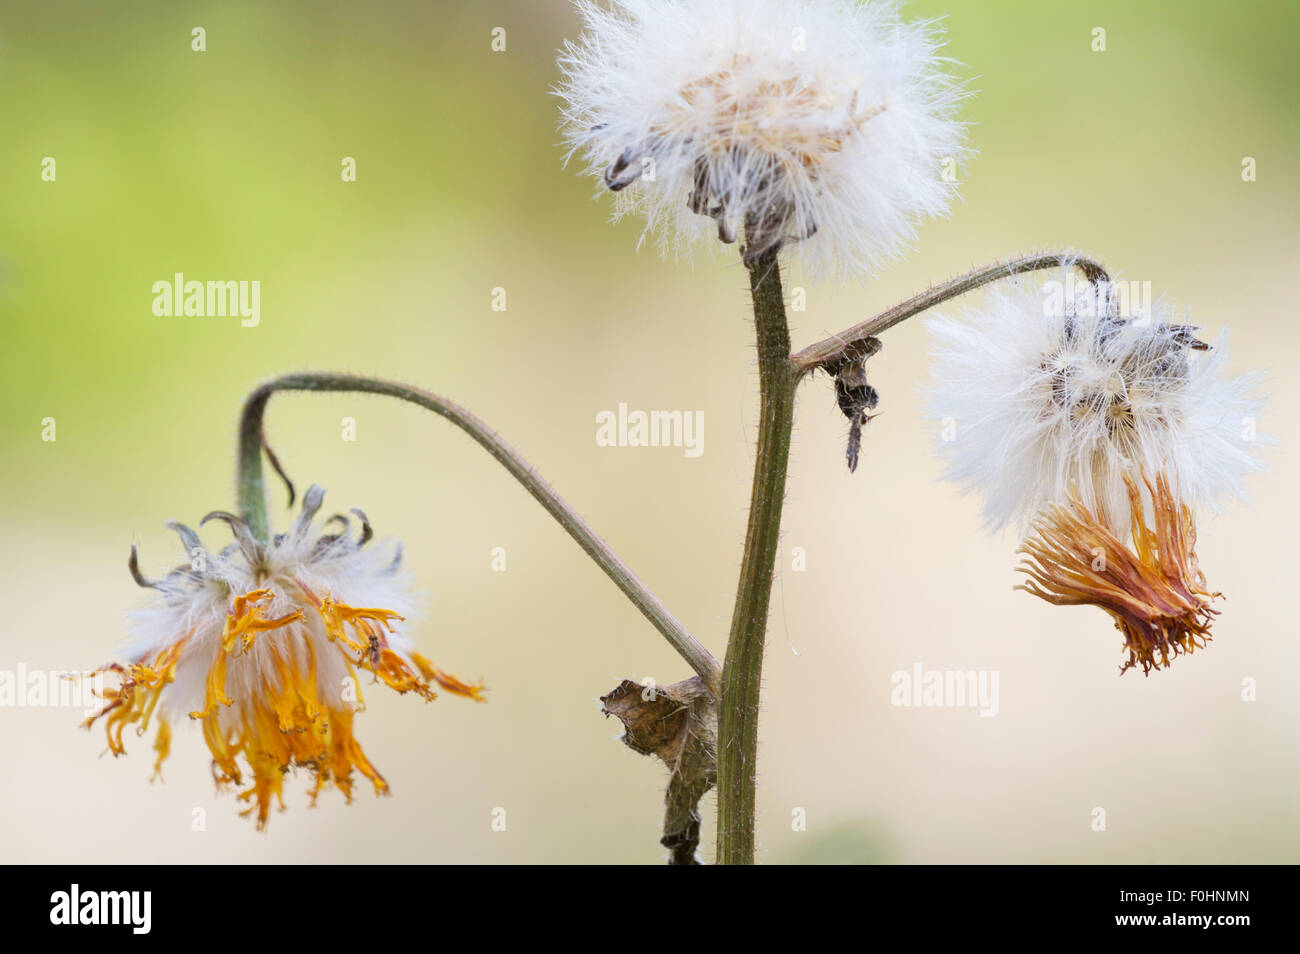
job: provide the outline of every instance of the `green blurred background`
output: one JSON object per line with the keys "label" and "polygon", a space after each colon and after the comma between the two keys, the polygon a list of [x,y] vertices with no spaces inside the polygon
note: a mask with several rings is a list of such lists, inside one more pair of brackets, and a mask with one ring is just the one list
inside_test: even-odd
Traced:
{"label": "green blurred background", "polygon": [[[0,12],[0,316],[2,668],[84,669],[112,657],[138,593],[126,573],[127,546],[138,541],[147,573],[173,565],[179,548],[163,522],[232,506],[234,430],[240,400],[261,377],[293,369],[348,369],[418,382],[467,404],[516,444],[716,653],[723,649],[744,528],[757,394],[744,273],[726,251],[688,267],[635,251],[639,222],[617,225],[558,147],[555,51],[578,27],[567,2],[298,3],[7,3]],[[1201,524],[1200,554],[1213,586],[1228,594],[1211,648],[1148,678],[1116,676],[1119,637],[1097,609],[1058,610],[1012,591],[1015,537],[980,533],[978,503],[941,484],[917,397],[927,339],[919,321],[890,332],[870,371],[884,398],[855,477],[842,466],[843,422],[824,379],[803,391],[769,648],[760,767],[760,859],[779,861],[1278,862],[1300,858],[1300,701],[1294,596],[1298,351],[1293,299],[1300,231],[1295,2],[924,2],[907,5],[909,15],[947,15],[949,50],[978,94],[966,109],[976,150],[951,220],[925,225],[915,253],[873,281],[841,288],[808,285],[808,311],[791,315],[800,347],[964,268],[1032,248],[1074,245],[1169,294],[1210,333],[1234,327],[1234,369],[1270,369],[1271,473],[1251,481],[1252,502]],[[215,798],[200,736],[180,731],[162,784],[149,785],[149,739],[133,739],[128,759],[101,758],[103,735],[80,733],[69,709],[1,709],[0,858],[9,861],[656,862],[664,769],[620,746],[595,699],[625,677],[672,682],[688,673],[653,630],[520,488],[462,435],[424,413],[371,398],[284,396],[271,403],[268,432],[294,478],[328,487],[327,508],[365,507],[379,531],[404,537],[411,568],[432,599],[416,640],[443,667],[490,684],[489,705],[371,694],[357,734],[395,793],[382,803],[364,791],[350,809],[332,790],[309,812],[301,777],[265,835],[237,816],[233,796]],[[892,708],[889,674],[918,662],[931,669],[1000,670],[1001,714]],[[596,447],[594,414],[618,406],[703,410],[706,453]],[[182,270],[188,277],[261,280],[261,326],[226,318],[154,318],[151,285]],[[508,571],[491,573],[491,548],[506,547]],[[341,182],[342,157],[356,157],[358,182]],[[1258,680],[1258,702],[1240,701],[1244,677]],[[807,551],[807,572],[789,572],[794,546]],[[1108,51],[1091,52],[1092,28],[1105,27]],[[1244,156],[1258,161],[1258,182],[1241,181]],[[44,156],[57,159],[57,182],[40,180]],[[356,418],[357,441],[341,441],[341,418]],[[190,51],[194,26],[206,29],[207,52]],[[507,51],[490,50],[492,28],[506,28]],[[41,441],[43,418],[57,419],[57,442]],[[1095,806],[1106,808],[1108,831],[1089,828]],[[490,309],[493,288],[507,289],[507,311]],[[193,808],[206,810],[207,831],[190,831]],[[493,809],[506,808],[507,831],[491,830]],[[713,797],[704,806],[711,855]]]}

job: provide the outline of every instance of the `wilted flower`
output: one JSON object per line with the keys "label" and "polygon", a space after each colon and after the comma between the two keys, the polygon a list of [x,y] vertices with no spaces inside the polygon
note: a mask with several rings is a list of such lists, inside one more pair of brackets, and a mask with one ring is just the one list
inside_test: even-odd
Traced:
{"label": "wilted flower", "polygon": [[120,687],[106,692],[106,706],[85,724],[104,718],[110,751],[123,754],[123,729],[134,724],[139,735],[156,719],[156,772],[169,752],[172,723],[186,718],[200,722],[219,788],[251,776],[251,786],[240,794],[263,828],[273,795],[283,808],[282,777],[292,765],[309,768],[315,777],[311,800],[331,781],[351,800],[354,768],[371,781],[377,793],[387,793],[387,783],[367,759],[353,733],[354,713],[364,706],[358,668],[398,692],[434,699],[431,683],[459,695],[481,700],[481,688],[443,672],[418,653],[398,628],[412,604],[404,574],[399,572],[401,545],[371,544],[372,530],[363,512],[352,510],[360,526],[354,538],[349,518],[338,514],[320,526],[313,523],[324,493],[313,485],[292,528],[265,545],[255,539],[242,519],[220,511],[203,518],[227,521],[237,541],[216,554],[205,549],[194,530],[172,522],[191,560],[157,583],[140,575],[134,546],[129,566],[138,584],[156,589],[157,601],[134,614],[133,637],[125,653],[130,662],[102,667],[120,676]]}
{"label": "wilted flower", "polygon": [[1191,509],[1174,501],[1162,477],[1156,485],[1145,485],[1152,503],[1154,528],[1148,527],[1142,495],[1134,482],[1126,481],[1130,493],[1132,549],[1075,498],[1064,506],[1052,504],[1034,522],[1032,533],[1019,550],[1028,557],[1019,568],[1030,579],[1019,588],[1057,605],[1097,605],[1111,615],[1124,638],[1128,657],[1120,672],[1140,665],[1145,673],[1168,665],[1171,657],[1204,646],[1215,611],[1211,606],[1212,599],[1222,594],[1208,592],[1194,549],[1196,534]]}
{"label": "wilted flower", "polygon": [[587,30],[577,43],[567,43],[561,61],[564,128],[572,149],[584,151],[591,172],[618,195],[616,217],[634,210],[647,216],[647,229],[689,240],[703,235],[711,218],[722,241],[733,242],[744,229],[748,255],[758,255],[795,240],[801,256],[813,266],[870,271],[905,248],[921,218],[944,214],[955,192],[955,164],[964,157],[964,130],[953,114],[964,94],[938,53],[941,43],[934,22],[902,22],[894,3],[847,0],[612,0],[607,6],[583,0],[578,5]]}
{"label": "wilted flower", "polygon": [[1028,591],[1057,603],[1095,603],[1113,615],[1126,640],[1130,667],[1157,668],[1208,639],[1212,596],[1196,561],[1193,508],[1218,505],[1239,494],[1242,474],[1260,466],[1254,422],[1260,404],[1252,395],[1258,376],[1225,377],[1226,334],[1210,345],[1195,338],[1196,328],[1172,321],[1172,309],[1164,300],[1129,306],[1119,284],[1075,282],[1067,269],[1046,283],[1022,275],[1009,290],[993,290],[988,306],[958,319],[942,317],[928,321],[935,341],[930,412],[945,423],[941,446],[949,477],[984,494],[986,522],[995,529],[1014,519],[1031,528],[1023,548]]}

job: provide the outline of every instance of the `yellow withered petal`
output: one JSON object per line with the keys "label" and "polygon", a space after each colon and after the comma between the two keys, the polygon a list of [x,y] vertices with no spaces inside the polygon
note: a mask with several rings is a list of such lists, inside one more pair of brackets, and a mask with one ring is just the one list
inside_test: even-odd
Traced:
{"label": "yellow withered petal", "polygon": [[[353,733],[354,712],[362,707],[359,685],[354,698],[332,703],[323,696],[319,682],[318,647],[306,622],[303,607],[270,619],[264,613],[276,593],[266,587],[233,598],[205,680],[205,707],[189,715],[201,725],[218,788],[244,784],[243,760],[252,776],[249,786],[237,796],[249,805],[241,814],[254,815],[259,829],[265,827],[273,800],[283,808],[283,777],[292,766],[309,768],[316,780],[309,793],[313,804],[322,789],[331,782],[351,801],[354,771],[369,779],[378,795],[389,792],[388,783],[369,761]],[[423,657],[412,653],[417,672],[389,644],[388,636],[401,615],[387,609],[350,607],[327,596],[319,597],[298,582],[305,599],[316,610],[331,644],[340,653],[355,684],[355,665],[401,693],[412,691],[426,699],[435,698],[430,681],[458,694],[482,701],[482,688],[445,673]],[[193,634],[189,633],[148,661],[102,667],[120,676],[119,688],[104,690],[105,707],[84,723],[87,727],[104,717],[110,752],[123,755],[122,731],[130,724],[143,733]],[[227,693],[227,661],[250,653],[261,636],[274,632],[274,640],[259,648],[253,693],[237,699]],[[171,747],[171,726],[160,718],[156,744],[155,778]]]}

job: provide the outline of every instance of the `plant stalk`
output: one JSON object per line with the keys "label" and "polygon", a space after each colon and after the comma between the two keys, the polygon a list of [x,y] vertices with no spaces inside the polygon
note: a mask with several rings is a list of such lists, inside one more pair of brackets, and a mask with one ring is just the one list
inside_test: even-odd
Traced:
{"label": "plant stalk", "polygon": [[795,394],[800,375],[790,361],[790,345],[777,254],[773,252],[746,260],[753,302],[760,381],[760,422],[747,531],[733,618],[723,669],[718,732],[718,794],[717,863],[722,864],[753,864],[754,856],[757,735],[765,636],[784,498],[794,413]]}
{"label": "plant stalk", "polygon": [[[716,695],[721,677],[719,661],[692,635],[567,502],[563,500],[521,455],[471,412],[431,392],[395,382],[347,374],[307,372],[283,375],[264,383],[249,395],[242,411],[239,436],[238,506],[254,535],[265,543],[269,532],[261,455],[264,447],[263,420],[268,399],[277,391],[356,392],[382,395],[409,402],[436,413],[466,432],[529,491],[671,644]],[[268,449],[273,464],[281,470]]]}
{"label": "plant stalk", "polygon": [[1086,279],[1094,284],[1109,281],[1108,273],[1098,262],[1070,251],[1059,251],[1026,255],[982,267],[933,286],[871,318],[802,350],[791,359],[801,376],[809,371],[832,364],[856,343],[875,336],[907,319],[948,300],[1002,278],[1012,277],[1024,272],[1057,267],[1070,263],[1080,269]]}
{"label": "plant stalk", "polygon": [[996,280],[1024,272],[1073,264],[1093,283],[1110,280],[1100,263],[1069,251],[1030,254],[978,269],[933,287],[865,321],[791,356],[778,263],[775,252],[744,261],[749,271],[755,318],[761,395],[760,426],[745,547],[732,625],[723,667],[718,737],[718,809],[717,860],[719,864],[753,864],[754,856],[757,735],[764,643],[787,475],[796,390],[801,379],[811,370],[832,366],[862,342],[934,306]]}

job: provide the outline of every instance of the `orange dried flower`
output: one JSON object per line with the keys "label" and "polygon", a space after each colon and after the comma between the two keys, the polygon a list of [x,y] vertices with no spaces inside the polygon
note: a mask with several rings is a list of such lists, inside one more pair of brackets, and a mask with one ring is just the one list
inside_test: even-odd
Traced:
{"label": "orange dried flower", "polygon": [[1209,591],[1195,553],[1196,532],[1191,508],[1175,500],[1164,476],[1158,476],[1154,485],[1142,476],[1152,505],[1150,522],[1142,493],[1133,478],[1124,476],[1130,504],[1132,546],[1126,545],[1108,527],[1105,521],[1072,496],[1066,506],[1051,505],[1032,523],[1030,535],[1018,551],[1028,556],[1018,567],[1029,579],[1018,587],[1056,605],[1096,605],[1109,613],[1124,636],[1128,659],[1121,667],[1121,673],[1140,665],[1145,673],[1167,667],[1174,656],[1204,647],[1210,636],[1211,621],[1218,612],[1210,604],[1222,594]]}
{"label": "orange dried flower", "polygon": [[291,768],[304,768],[314,776],[311,801],[330,783],[350,801],[356,772],[370,781],[378,795],[388,793],[388,783],[369,761],[354,734],[354,715],[364,707],[359,676],[363,671],[395,691],[433,700],[435,687],[482,702],[482,688],[444,672],[419,653],[398,626],[406,614],[390,607],[405,609],[412,600],[399,570],[400,547],[373,544],[370,523],[359,509],[360,533],[352,538],[347,516],[332,517],[339,528],[330,532],[313,522],[324,492],[312,486],[294,528],[264,544],[255,539],[244,520],[220,512],[209,516],[229,523],[237,541],[219,552],[208,551],[190,528],[172,523],[192,560],[158,582],[141,577],[133,548],[130,567],[138,584],[154,589],[159,597],[135,616],[133,645],[127,650],[128,663],[101,667],[118,675],[119,685],[103,692],[105,706],[84,725],[103,719],[111,754],[124,755],[123,730],[132,725],[138,735],[157,722],[155,778],[171,747],[172,723],[188,719],[198,724],[211,755],[217,787],[248,784],[239,796],[262,829],[274,800],[283,807],[283,781]]}

